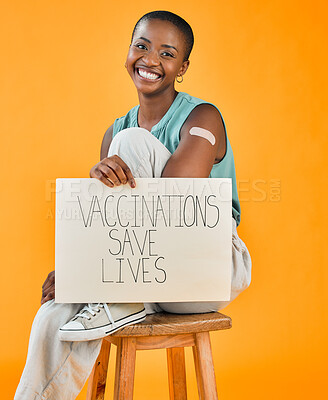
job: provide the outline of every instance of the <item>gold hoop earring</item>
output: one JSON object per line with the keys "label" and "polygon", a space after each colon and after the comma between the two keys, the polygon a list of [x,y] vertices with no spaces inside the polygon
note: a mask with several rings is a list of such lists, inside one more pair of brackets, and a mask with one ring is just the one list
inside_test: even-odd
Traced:
{"label": "gold hoop earring", "polygon": [[[182,83],[183,81],[183,76],[181,75],[177,75],[176,80],[177,83]],[[178,80],[178,77],[182,78],[180,79],[182,80]]]}

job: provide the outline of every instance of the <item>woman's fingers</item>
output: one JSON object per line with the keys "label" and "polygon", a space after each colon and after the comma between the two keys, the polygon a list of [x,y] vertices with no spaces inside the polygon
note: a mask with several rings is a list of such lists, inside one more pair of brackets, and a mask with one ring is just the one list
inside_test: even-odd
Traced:
{"label": "woman's fingers", "polygon": [[42,295],[41,300],[45,298],[53,293],[54,295],[55,291],[55,286],[50,287],[48,290],[42,292]]}
{"label": "woman's fingers", "polygon": [[107,186],[112,188],[113,186],[114,188],[114,184],[107,178],[105,176],[100,170],[96,169],[89,175],[93,178],[96,178],[106,185]]}
{"label": "woman's fingers", "polygon": [[114,163],[114,167],[113,169],[117,176],[120,177],[121,175],[124,176],[124,181],[125,183],[129,182],[129,183],[132,188],[135,187],[135,182],[134,178],[130,169],[127,165],[119,156],[115,155],[114,155],[111,161],[115,162]]}
{"label": "woman's fingers", "polygon": [[53,282],[53,283],[45,288],[42,288],[42,296],[45,297],[49,292],[50,294],[50,292],[55,290],[55,282]]}
{"label": "woman's fingers", "polygon": [[55,296],[55,288],[54,286],[50,288],[46,292],[42,292],[41,303],[42,304],[47,301],[54,298]]}
{"label": "woman's fingers", "polygon": [[131,188],[134,188],[136,185],[134,178],[131,171],[129,167],[124,163],[124,166],[122,167],[128,180],[129,184]]}
{"label": "woman's fingers", "polygon": [[55,271],[51,271],[48,275],[43,285],[42,286],[42,291],[41,304],[55,297]]}
{"label": "woman's fingers", "polygon": [[54,285],[55,281],[55,271],[53,271],[49,273],[45,281],[42,286],[42,291],[44,291],[48,289],[51,285]]}
{"label": "woman's fingers", "polygon": [[44,297],[42,297],[41,301],[41,305],[45,303],[50,300],[54,299],[55,297],[55,291],[53,290],[52,292],[48,293],[48,295]]}
{"label": "woman's fingers", "polygon": [[121,167],[117,164],[112,165],[109,163],[107,164],[103,163],[99,165],[99,170],[104,176],[107,179],[115,186],[118,186],[122,184],[125,184],[127,180],[123,172]]}
{"label": "woman's fingers", "polygon": [[126,184],[128,182],[131,188],[135,187],[135,182],[134,178],[130,169],[120,157],[116,155],[112,156],[104,159],[94,167],[91,169],[90,174],[91,177],[96,178],[100,180],[109,187],[118,186],[122,184]]}

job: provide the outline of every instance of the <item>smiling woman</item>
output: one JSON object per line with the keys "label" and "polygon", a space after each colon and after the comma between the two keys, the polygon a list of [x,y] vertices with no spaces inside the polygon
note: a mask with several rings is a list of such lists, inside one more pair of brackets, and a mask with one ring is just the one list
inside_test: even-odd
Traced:
{"label": "smiling woman", "polygon": [[[231,212],[232,232],[232,266],[231,301],[250,284],[251,260],[245,244],[238,236],[236,228],[240,221],[240,212],[233,155],[221,113],[215,105],[185,93],[175,91],[175,82],[181,82],[189,67],[189,57],[194,41],[192,30],[188,23],[180,17],[168,11],[155,11],[145,15],[135,24],[125,66],[137,90],[139,103],[125,115],[116,119],[106,132],[102,141],[100,161],[90,169],[90,177],[98,179],[109,187],[127,184],[135,188],[135,177],[187,177],[200,178],[215,177],[230,178],[232,182],[232,208]],[[127,325],[144,320],[146,314],[164,311],[174,313],[197,313],[218,311],[230,302],[216,302],[125,304],[54,304],[55,286],[54,272],[51,272],[43,285],[41,306],[35,318],[31,333],[27,362],[15,396],[16,400],[48,399],[63,400],[73,399],[78,395],[90,373],[99,352],[102,338]]]}
{"label": "smiling woman", "polygon": [[135,28],[126,62],[126,67],[137,89],[140,93],[153,95],[164,91],[171,87],[172,89],[172,83],[177,76],[183,76],[187,71],[189,64],[188,57],[191,51],[190,46],[187,48],[185,36],[177,26],[167,21],[146,18],[138,21]]}

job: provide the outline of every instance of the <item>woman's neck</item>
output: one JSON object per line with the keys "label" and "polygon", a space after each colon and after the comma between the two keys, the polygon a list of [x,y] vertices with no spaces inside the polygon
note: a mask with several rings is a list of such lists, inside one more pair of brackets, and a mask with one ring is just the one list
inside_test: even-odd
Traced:
{"label": "woman's neck", "polygon": [[176,97],[178,92],[174,90],[158,94],[159,95],[148,96],[141,93],[138,93],[140,108],[139,106],[138,119],[138,126],[144,128],[150,131],[152,127],[158,123],[161,120],[168,110]]}

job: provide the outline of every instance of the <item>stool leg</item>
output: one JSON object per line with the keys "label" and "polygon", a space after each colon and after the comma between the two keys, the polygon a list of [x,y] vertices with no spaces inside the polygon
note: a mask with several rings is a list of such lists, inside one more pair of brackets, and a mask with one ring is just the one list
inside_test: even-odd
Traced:
{"label": "stool leg", "polygon": [[214,368],[211,347],[209,332],[204,332],[200,333],[195,333],[195,345],[193,349],[197,381],[198,386],[199,396],[201,400],[218,400]]}
{"label": "stool leg", "polygon": [[193,352],[194,360],[196,375],[198,389],[199,399],[202,400],[204,399],[204,391],[203,382],[201,378],[200,371],[199,361],[198,357],[198,353],[195,346],[192,347]]}
{"label": "stool leg", "polygon": [[126,338],[119,338],[117,347],[116,366],[115,376],[114,395],[114,400],[133,400],[134,376],[135,371],[136,349],[136,338]]}
{"label": "stool leg", "polygon": [[111,343],[105,340],[103,340],[100,352],[93,368],[93,370],[89,378],[86,400],[104,400],[106,382],[108,365],[110,350]]}
{"label": "stool leg", "polygon": [[185,369],[185,362],[184,347],[180,348],[168,348],[167,351],[168,377],[169,375],[169,386],[170,400],[187,400],[186,374]]}

